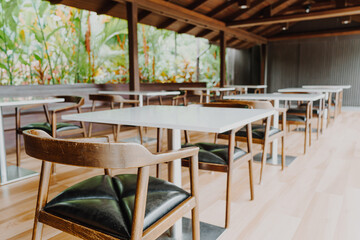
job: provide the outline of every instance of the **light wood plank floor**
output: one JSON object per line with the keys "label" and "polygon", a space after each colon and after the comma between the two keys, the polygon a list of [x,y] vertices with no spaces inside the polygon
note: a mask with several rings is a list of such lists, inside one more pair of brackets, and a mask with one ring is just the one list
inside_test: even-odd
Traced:
{"label": "light wood plank floor", "polygon": [[[249,201],[249,194],[247,164],[235,171],[232,204],[232,226],[224,232],[220,239],[258,239],[317,239],[360,239],[360,143],[359,139],[360,133],[360,112],[348,111],[339,116],[336,122],[331,124],[317,142],[313,134],[313,145],[306,155],[302,155],[303,147],[303,132],[292,132],[287,141],[287,154],[298,156],[297,160],[288,167],[284,172],[280,172],[280,167],[268,165],[265,170],[263,185],[257,184],[259,175],[259,164],[255,162],[255,201]],[[0,239],[31,239],[31,234],[38,181],[38,176],[29,179],[0,187]],[[225,194],[226,174],[201,171],[200,176],[200,215],[202,221],[222,226],[224,222]],[[102,174],[101,170],[82,169],[66,166],[57,166],[57,173],[52,179],[50,198],[54,197],[57,193],[73,184],[96,174]],[[44,239],[76,239],[69,235],[58,231],[50,227],[44,227]],[[23,156],[22,167],[35,170],[40,170],[40,161]],[[213,141],[213,134],[192,133],[192,141]],[[183,172],[184,187],[188,189],[188,171],[184,167]],[[121,133],[124,138],[135,135],[137,130]],[[15,154],[8,154],[8,162],[12,165],[15,161]],[[162,176],[166,177],[166,167],[162,166]],[[148,135],[154,136],[155,130],[149,130]],[[154,151],[155,145],[151,144],[149,148]],[[259,147],[254,148],[259,151]]]}

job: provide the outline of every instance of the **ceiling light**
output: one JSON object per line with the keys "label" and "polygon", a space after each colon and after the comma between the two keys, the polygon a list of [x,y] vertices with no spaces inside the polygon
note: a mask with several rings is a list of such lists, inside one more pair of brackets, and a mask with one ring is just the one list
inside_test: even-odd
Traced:
{"label": "ceiling light", "polygon": [[306,13],[310,13],[311,5],[312,4],[308,4],[306,5],[305,6],[305,11]]}
{"label": "ceiling light", "polygon": [[345,16],[347,17],[342,17],[341,19],[341,23],[344,24],[350,24],[351,22],[351,17],[349,16]]}
{"label": "ceiling light", "polygon": [[288,30],[289,26],[289,23],[285,23],[282,27],[283,32],[284,31]]}
{"label": "ceiling light", "polygon": [[246,9],[250,7],[250,0],[238,0],[238,7],[241,9]]}

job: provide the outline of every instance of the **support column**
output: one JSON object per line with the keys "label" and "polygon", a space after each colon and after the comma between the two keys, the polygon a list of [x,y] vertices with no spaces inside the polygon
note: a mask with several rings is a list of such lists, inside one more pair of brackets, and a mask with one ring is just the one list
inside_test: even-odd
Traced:
{"label": "support column", "polygon": [[130,79],[129,86],[129,90],[134,91],[140,91],[139,67],[138,62],[138,50],[137,33],[138,11],[137,4],[132,2],[126,2],[127,15],[128,25],[128,30],[129,52],[129,73]]}
{"label": "support column", "polygon": [[224,87],[226,84],[226,42],[225,35],[224,31],[221,31],[220,34],[220,87]]}
{"label": "support column", "polygon": [[267,45],[264,44],[260,46],[261,67],[260,80],[260,85],[265,85],[266,79],[265,81],[266,75],[266,67],[267,51]]}

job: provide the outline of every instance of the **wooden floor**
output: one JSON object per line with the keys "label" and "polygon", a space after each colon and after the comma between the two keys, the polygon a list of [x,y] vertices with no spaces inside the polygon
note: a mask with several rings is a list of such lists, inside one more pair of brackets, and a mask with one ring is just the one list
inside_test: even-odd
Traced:
{"label": "wooden floor", "polygon": [[[225,240],[234,239],[252,239],[256,240],[271,239],[317,239],[360,239],[360,140],[360,123],[360,112],[351,111],[342,113],[335,123],[331,123],[329,127],[317,142],[313,136],[313,145],[306,155],[302,155],[303,147],[303,132],[294,132],[287,138],[287,153],[298,157],[284,172],[280,172],[280,167],[268,165],[265,170],[263,185],[257,184],[259,173],[259,164],[255,162],[255,200],[249,202],[249,194],[247,164],[235,171],[232,204],[232,219],[231,227],[225,231],[221,238]],[[29,179],[0,187],[0,239],[30,239],[32,228],[36,194],[38,183],[38,176]],[[200,213],[201,221],[223,226],[224,222],[225,194],[226,174],[200,171]],[[80,181],[96,174],[102,174],[101,170],[81,169],[65,166],[57,166],[57,173],[52,179],[50,199],[60,191]],[[44,227],[44,239],[76,239],[69,235],[58,231],[50,227]],[[40,167],[40,161],[32,159],[23,155],[23,167],[39,171]],[[192,133],[192,141],[213,141],[213,134]],[[185,167],[183,173],[184,186],[188,189],[188,173]],[[137,134],[136,130],[124,132],[122,138]],[[8,163],[15,163],[15,155],[11,153],[8,157]],[[162,176],[166,177],[166,167],[163,166]],[[149,130],[148,135],[154,135],[154,130]],[[154,150],[155,146],[151,144],[149,148]]]}

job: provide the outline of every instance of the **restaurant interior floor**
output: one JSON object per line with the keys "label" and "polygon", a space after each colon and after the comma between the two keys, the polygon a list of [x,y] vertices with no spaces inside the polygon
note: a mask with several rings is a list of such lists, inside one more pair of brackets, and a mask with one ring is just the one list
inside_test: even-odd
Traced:
{"label": "restaurant interior floor", "polygon": [[[249,201],[248,172],[247,163],[235,171],[233,182],[232,217],[231,227],[224,232],[219,239],[329,239],[360,239],[360,229],[358,225],[360,218],[360,147],[359,137],[360,125],[356,123],[360,117],[360,112],[346,111],[341,114],[335,123],[331,123],[318,141],[313,133],[313,145],[306,155],[302,155],[303,147],[303,132],[292,132],[287,139],[287,153],[299,157],[282,173],[280,167],[267,165],[262,186],[258,184],[260,164],[255,162],[255,201]],[[0,239],[30,239],[31,235],[38,182],[38,177],[32,178],[0,187]],[[225,191],[226,178],[224,173],[215,173],[200,170],[200,216],[202,221],[221,226],[224,224]],[[54,197],[58,192],[80,181],[96,174],[102,174],[101,170],[83,169],[66,166],[57,166],[57,174],[53,177],[50,189],[50,198]],[[44,229],[44,239],[74,239],[76,238],[47,226]],[[22,166],[29,169],[40,171],[40,161],[32,159],[23,155]],[[213,134],[206,134],[191,132],[192,142],[203,141],[213,142]],[[122,138],[136,136],[137,130],[121,133]],[[187,179],[188,172],[185,167],[183,171],[184,187],[189,190]],[[10,164],[15,163],[15,154],[9,154],[8,159]],[[166,177],[166,167],[162,166],[162,177]],[[147,134],[155,137],[155,130],[151,129]],[[148,145],[149,149],[155,150],[155,143]],[[254,145],[256,151],[260,151],[259,145]],[[155,168],[151,173],[155,176]]]}

